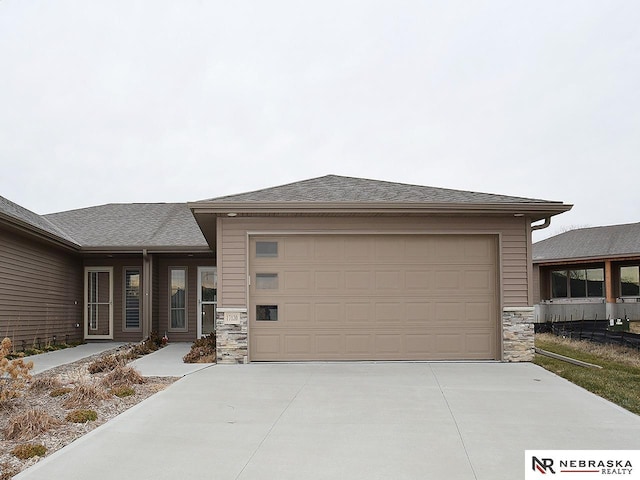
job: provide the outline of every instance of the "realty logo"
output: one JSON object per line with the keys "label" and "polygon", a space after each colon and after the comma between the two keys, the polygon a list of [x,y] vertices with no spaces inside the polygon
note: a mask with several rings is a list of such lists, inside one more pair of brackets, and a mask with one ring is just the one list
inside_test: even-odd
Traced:
{"label": "realty logo", "polygon": [[551,474],[555,474],[553,467],[554,461],[550,458],[537,458],[536,456],[532,456],[532,469],[541,473],[542,474],[547,474],[548,470]]}

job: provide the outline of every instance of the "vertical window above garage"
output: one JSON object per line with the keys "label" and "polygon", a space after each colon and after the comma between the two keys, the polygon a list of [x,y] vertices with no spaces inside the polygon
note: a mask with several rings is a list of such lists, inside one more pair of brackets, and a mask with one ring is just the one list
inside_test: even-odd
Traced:
{"label": "vertical window above garage", "polygon": [[187,314],[186,307],[187,285],[187,269],[183,267],[170,267],[169,272],[170,308],[169,329],[175,331],[187,331]]}

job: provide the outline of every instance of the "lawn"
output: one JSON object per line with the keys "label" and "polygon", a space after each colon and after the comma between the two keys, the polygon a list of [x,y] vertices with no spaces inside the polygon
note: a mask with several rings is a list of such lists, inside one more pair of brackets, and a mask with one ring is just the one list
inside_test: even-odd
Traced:
{"label": "lawn", "polygon": [[612,345],[600,345],[585,341],[579,341],[567,339],[550,334],[537,334],[535,341],[536,347],[548,351],[601,366],[603,369],[587,368],[575,365],[559,360],[536,354],[534,362],[546,369],[640,416],[640,351]]}

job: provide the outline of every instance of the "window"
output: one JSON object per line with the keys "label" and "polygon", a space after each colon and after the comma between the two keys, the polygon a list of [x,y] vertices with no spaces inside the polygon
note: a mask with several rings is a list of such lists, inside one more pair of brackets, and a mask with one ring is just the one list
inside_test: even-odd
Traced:
{"label": "window", "polygon": [[266,273],[257,273],[256,276],[256,289],[267,289],[271,290],[278,289],[279,285],[278,278],[278,274]]}
{"label": "window", "polygon": [[622,297],[635,296],[640,296],[640,266],[624,266],[620,268],[620,291]]}
{"label": "window", "polygon": [[125,311],[124,318],[125,322],[124,326],[125,330],[135,330],[140,328],[140,279],[141,277],[139,268],[127,268],[125,271],[124,285],[125,305],[124,304]]}
{"label": "window", "polygon": [[278,257],[278,243],[275,241],[256,241],[256,257]]}
{"label": "window", "polygon": [[187,331],[186,305],[186,292],[187,268],[170,268],[169,275],[170,301],[170,316],[169,329]]}
{"label": "window", "polygon": [[604,296],[604,268],[592,268],[586,269],[558,270],[551,272],[551,282],[552,298],[577,298],[600,297]]}
{"label": "window", "polygon": [[278,321],[278,305],[256,305],[256,321]]}

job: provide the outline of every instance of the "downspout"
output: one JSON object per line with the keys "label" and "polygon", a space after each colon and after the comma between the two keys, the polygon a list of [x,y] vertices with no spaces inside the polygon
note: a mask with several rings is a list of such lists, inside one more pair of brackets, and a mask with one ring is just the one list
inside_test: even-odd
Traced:
{"label": "downspout", "polygon": [[544,229],[550,226],[551,222],[551,218],[550,216],[545,218],[543,223],[538,225],[531,225],[531,230],[533,231],[537,230]]}

